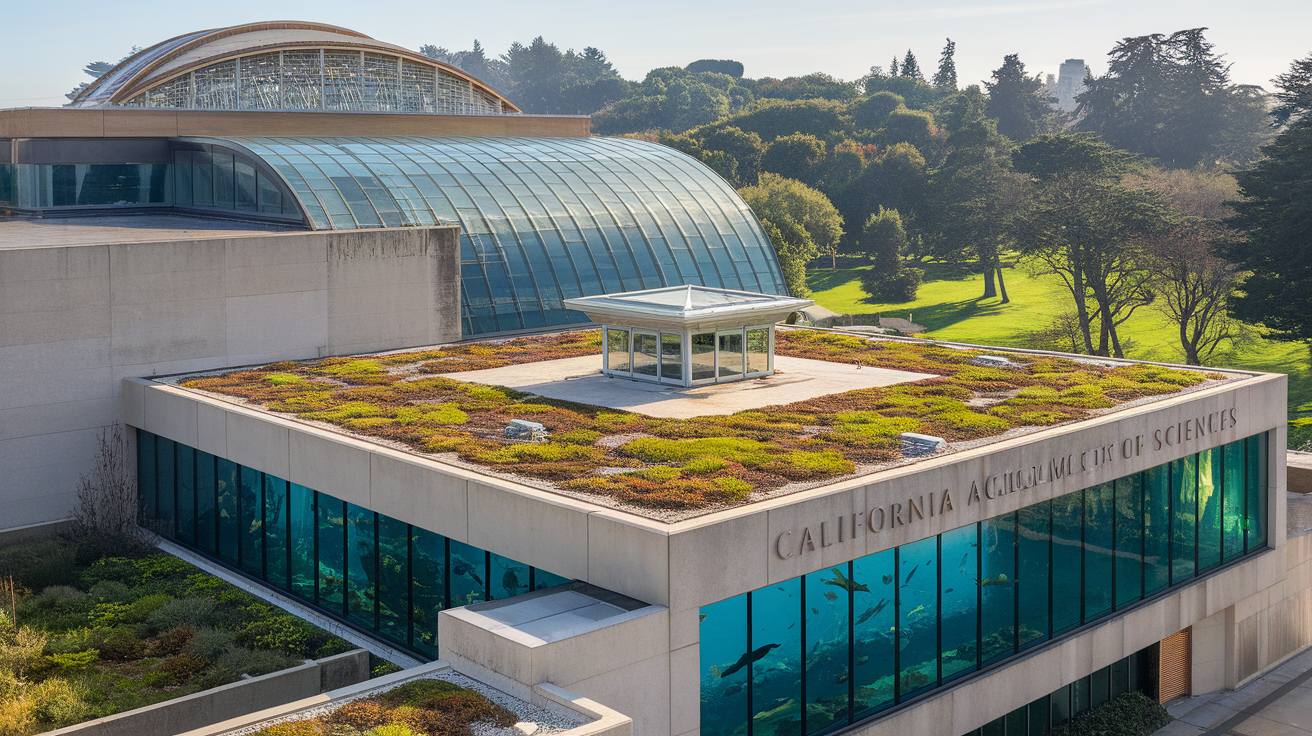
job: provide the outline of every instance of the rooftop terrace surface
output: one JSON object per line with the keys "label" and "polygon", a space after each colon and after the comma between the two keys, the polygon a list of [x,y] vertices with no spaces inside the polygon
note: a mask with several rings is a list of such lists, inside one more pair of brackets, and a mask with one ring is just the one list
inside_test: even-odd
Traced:
{"label": "rooftop terrace surface", "polygon": [[[855,384],[851,389],[721,415],[669,418],[597,405],[605,394],[592,392],[587,403],[547,397],[517,388],[454,380],[449,374],[592,356],[601,369],[599,330],[457,344],[432,349],[270,364],[259,368],[172,377],[168,383],[482,472],[660,520],[675,521],[917,461],[901,454],[899,433],[918,432],[946,438],[949,453],[1169,396],[1247,378],[1247,374],[1212,372],[1139,363],[956,347],[821,331],[780,329],[775,337],[778,356],[931,376],[881,387]],[[502,431],[513,418],[545,424],[550,439],[537,443],[506,439]],[[983,355],[1009,356],[1011,367],[987,367],[971,362]]]}
{"label": "rooftop terrace surface", "polygon": [[289,231],[274,225],[245,223],[236,221],[167,215],[141,215],[137,216],[105,216],[38,219],[14,219],[0,218],[0,249],[49,246],[72,246],[184,240],[260,235]]}

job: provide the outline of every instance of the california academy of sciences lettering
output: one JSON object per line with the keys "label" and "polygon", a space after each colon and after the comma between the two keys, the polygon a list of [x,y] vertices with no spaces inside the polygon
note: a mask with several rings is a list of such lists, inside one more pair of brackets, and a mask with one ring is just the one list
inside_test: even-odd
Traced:
{"label": "california academy of sciences lettering", "polygon": [[641,736],[808,736],[816,734],[1036,734],[1132,689],[1159,699],[1239,687],[1312,643],[1309,536],[1286,534],[1286,376],[946,344],[809,325],[810,301],[790,298],[764,230],[730,185],[695,160],[651,142],[590,136],[587,117],[528,115],[470,74],[357,32],[316,23],[272,22],[190,33],[142,50],[90,85],[67,108],[0,110],[0,459],[4,525],[37,529],[67,519],[101,427],[125,424],[146,526],[166,549],[241,576],[420,660],[446,659],[456,670],[528,701],[545,682],[623,714]]}

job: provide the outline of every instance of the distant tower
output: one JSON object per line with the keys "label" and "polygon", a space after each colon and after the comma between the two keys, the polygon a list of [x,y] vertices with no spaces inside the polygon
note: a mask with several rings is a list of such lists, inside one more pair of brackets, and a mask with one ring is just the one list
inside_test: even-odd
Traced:
{"label": "distant tower", "polygon": [[1077,104],[1075,97],[1085,90],[1084,80],[1089,69],[1081,59],[1068,59],[1060,67],[1056,87],[1052,94],[1058,99],[1057,108],[1067,112],[1073,111]]}

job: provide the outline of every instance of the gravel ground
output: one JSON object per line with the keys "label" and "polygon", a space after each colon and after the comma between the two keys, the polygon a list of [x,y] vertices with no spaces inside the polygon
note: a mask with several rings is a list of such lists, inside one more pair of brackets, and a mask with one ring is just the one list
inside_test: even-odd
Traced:
{"label": "gravel ground", "polygon": [[[255,733],[273,724],[301,720],[324,715],[352,701],[385,692],[401,684],[420,679],[441,679],[482,694],[493,702],[515,713],[521,721],[534,724],[538,727],[537,734],[555,734],[575,728],[589,722],[584,716],[567,717],[528,703],[483,683],[448,669],[424,675],[383,687],[362,691],[347,698],[300,711],[281,718],[267,720],[253,725],[226,732],[222,736],[244,736]],[[474,724],[471,729],[475,736],[524,736],[516,727],[500,728],[485,724]]]}

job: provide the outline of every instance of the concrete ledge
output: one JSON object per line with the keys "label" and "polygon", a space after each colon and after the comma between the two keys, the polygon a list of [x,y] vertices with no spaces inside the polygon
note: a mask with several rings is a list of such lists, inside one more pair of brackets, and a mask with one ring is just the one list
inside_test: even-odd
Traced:
{"label": "concrete ledge", "polygon": [[6,546],[19,543],[51,536],[73,528],[73,522],[70,518],[62,520],[16,527],[0,531],[0,546]]}
{"label": "concrete ledge", "polygon": [[324,683],[354,684],[369,677],[369,659],[367,650],[358,649],[353,651],[316,661],[307,661],[303,665],[267,675],[249,679],[164,702],[86,722],[49,732],[53,736],[140,736],[148,734],[176,734],[195,729],[202,729],[213,723],[265,710],[319,694]]}
{"label": "concrete ledge", "polygon": [[1286,452],[1287,491],[1304,494],[1312,493],[1312,452],[1304,452],[1291,450]]}
{"label": "concrete ledge", "polygon": [[590,723],[563,732],[560,736],[633,736],[633,723],[630,717],[549,683],[540,683],[533,688],[531,703],[552,710],[560,708],[582,714],[592,719]]}

